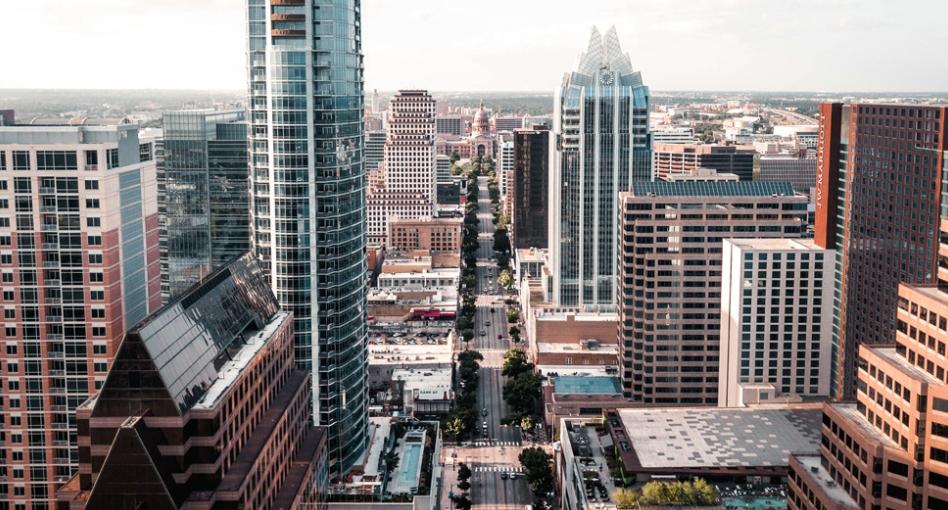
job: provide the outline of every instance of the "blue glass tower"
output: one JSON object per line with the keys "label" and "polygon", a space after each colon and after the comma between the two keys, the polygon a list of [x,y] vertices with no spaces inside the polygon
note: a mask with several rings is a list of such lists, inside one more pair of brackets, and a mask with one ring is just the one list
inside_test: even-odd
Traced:
{"label": "blue glass tower", "polygon": [[556,145],[550,176],[549,201],[550,206],[549,227],[550,250],[553,268],[553,299],[558,305],[581,308],[588,311],[615,311],[619,231],[618,216],[618,193],[628,191],[633,180],[651,180],[651,146],[648,122],[649,88],[643,84],[640,72],[633,70],[629,55],[622,52],[614,26],[603,37],[594,27],[587,50],[582,54],[576,70],[565,74],[556,96],[554,126]]}
{"label": "blue glass tower", "polygon": [[296,360],[299,366],[313,371],[315,423],[327,427],[330,477],[341,478],[363,455],[367,440],[367,335],[365,230],[365,173],[363,165],[363,67],[361,49],[360,0],[248,0],[249,142],[252,187],[253,248],[269,275],[280,305],[294,314]]}

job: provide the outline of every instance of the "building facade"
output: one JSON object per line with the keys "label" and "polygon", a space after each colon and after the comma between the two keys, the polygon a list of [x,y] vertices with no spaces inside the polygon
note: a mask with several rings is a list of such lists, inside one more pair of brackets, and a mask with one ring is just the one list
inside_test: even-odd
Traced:
{"label": "building facade", "polygon": [[554,130],[556,140],[548,201],[551,205],[548,236],[552,261],[554,301],[559,305],[608,310],[614,310],[619,236],[618,213],[618,193],[628,190],[633,180],[651,180],[651,159],[648,121],[649,91],[642,81],[640,72],[633,70],[629,55],[622,52],[614,26],[602,37],[594,27],[587,51],[581,56],[578,68],[565,74],[555,99]]}
{"label": "building facade", "polygon": [[0,128],[0,272],[5,323],[0,368],[3,402],[0,424],[2,471],[0,502],[9,503],[9,508],[52,508],[56,489],[77,471],[80,459],[74,410],[101,387],[126,328],[142,319],[161,305],[156,168],[153,143],[139,138],[138,125],[126,124],[115,126],[10,126]]}
{"label": "building facade", "polygon": [[309,372],[294,368],[292,314],[281,311],[267,279],[249,253],[219,269],[126,333],[101,391],[78,408],[80,471],[58,491],[59,508],[96,510],[128,508],[213,510],[228,508],[285,509],[314,507],[326,485],[325,430],[310,425],[312,398]]}
{"label": "building facade", "polygon": [[386,130],[372,130],[365,133],[364,165],[367,173],[377,169],[384,159],[384,149],[386,137]]}
{"label": "building facade", "polygon": [[549,194],[549,175],[551,150],[549,129],[538,126],[531,128],[514,130],[514,160],[510,193],[511,199],[511,221],[512,243],[515,249],[539,248],[545,250],[548,246],[547,231],[549,208],[547,201]]}
{"label": "building facade", "polygon": [[653,170],[657,179],[668,180],[669,174],[690,174],[701,168],[713,169],[720,173],[732,173],[738,175],[740,180],[749,181],[753,179],[753,173],[755,150],[751,148],[743,148],[730,145],[683,143],[655,143],[653,147]]}
{"label": "building facade", "polygon": [[368,218],[368,239],[371,244],[387,245],[388,224],[391,219],[397,218],[412,219],[433,217],[437,195],[436,180],[435,119],[435,100],[424,90],[401,90],[392,98],[389,110],[389,119],[380,179],[377,184],[369,187],[367,200]]}
{"label": "building facade", "polygon": [[463,117],[456,115],[438,115],[435,119],[436,133],[441,134],[447,134],[457,136],[463,136],[466,130],[465,127],[466,123]]}
{"label": "building facade", "polygon": [[394,219],[389,222],[389,243],[388,248],[394,252],[406,253],[418,250],[422,250],[430,254],[459,254],[461,249],[461,230],[463,222],[462,218],[421,218],[419,219]]}
{"label": "building facade", "polygon": [[797,157],[786,155],[777,156],[761,156],[759,160],[760,167],[759,174],[760,181],[790,182],[796,192],[810,194],[816,183],[816,170],[817,162],[816,158]]}
{"label": "building facade", "polygon": [[622,362],[621,372],[625,397],[646,404],[717,404],[721,314],[722,240],[732,238],[794,238],[802,235],[806,214],[807,198],[795,195],[789,183],[735,182],[640,182],[633,183],[632,192],[621,194],[621,244],[619,333]]}
{"label": "building facade", "polygon": [[821,105],[816,185],[815,239],[820,246],[837,250],[839,254],[834,283],[839,289],[834,299],[833,350],[833,395],[839,398],[851,398],[855,379],[855,363],[858,344],[877,345],[891,341],[896,322],[893,316],[878,311],[893,309],[897,299],[896,286],[901,282],[917,284],[935,283],[939,269],[938,240],[945,189],[946,118],[948,107],[826,103]]}
{"label": "building facade", "polygon": [[778,400],[790,402],[829,396],[830,338],[833,288],[834,251],[820,248],[808,239],[765,239],[727,239],[723,241],[721,288],[720,353],[718,405],[722,407],[739,407],[750,404],[771,403]]}
{"label": "building facade", "polygon": [[314,424],[327,427],[330,477],[339,479],[363,456],[367,441],[367,392],[366,225],[363,119],[364,104],[360,0],[248,0],[248,54],[250,122],[248,129],[252,180],[253,248],[269,278],[282,308],[293,314],[296,366],[313,372]]}
{"label": "building facade", "polygon": [[230,111],[187,111],[167,112],[162,115],[163,156],[159,161],[158,173],[162,181],[158,200],[162,213],[160,244],[162,248],[162,295],[164,300],[189,288],[219,266],[247,252],[250,247],[250,238],[248,186],[247,131],[244,110]]}
{"label": "building facade", "polygon": [[823,439],[819,455],[790,455],[788,508],[792,510],[817,510],[821,508],[870,510],[879,508],[936,510],[948,507],[948,365],[944,354],[948,340],[948,294],[932,286],[902,285],[898,288],[895,347],[859,345],[855,403],[824,403],[821,433]]}

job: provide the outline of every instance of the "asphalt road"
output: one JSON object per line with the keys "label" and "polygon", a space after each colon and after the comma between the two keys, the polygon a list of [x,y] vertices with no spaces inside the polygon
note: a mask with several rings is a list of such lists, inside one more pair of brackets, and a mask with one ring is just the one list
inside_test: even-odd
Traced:
{"label": "asphalt road", "polygon": [[[503,399],[503,389],[505,378],[501,373],[503,355],[510,346],[505,306],[496,281],[497,271],[493,261],[493,236],[494,228],[487,189],[487,178],[479,178],[478,217],[480,221],[480,247],[477,273],[478,297],[475,319],[475,339],[469,347],[482,353],[485,358],[481,364],[478,390],[479,432],[472,443],[457,447],[447,447],[443,449],[445,472],[441,498],[442,510],[450,510],[449,493],[457,491],[456,467],[459,462],[466,462],[474,471],[470,496],[476,510],[487,509],[521,510],[533,500],[528,486],[520,471],[518,456],[522,448],[522,436],[519,428],[500,425],[500,421],[507,413],[507,406]],[[481,425],[487,423],[486,433]],[[507,479],[501,477],[506,472]]]}

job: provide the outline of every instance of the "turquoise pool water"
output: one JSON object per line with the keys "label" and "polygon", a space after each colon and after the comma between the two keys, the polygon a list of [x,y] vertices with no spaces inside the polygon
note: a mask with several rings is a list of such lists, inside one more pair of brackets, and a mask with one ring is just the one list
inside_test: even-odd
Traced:
{"label": "turquoise pool water", "polygon": [[787,507],[786,499],[765,497],[751,498],[727,497],[722,498],[722,505],[726,509],[740,509],[763,510],[773,509],[776,510],[785,510]]}
{"label": "turquoise pool water", "polygon": [[399,462],[399,472],[398,485],[403,488],[417,488],[420,471],[420,465],[423,448],[421,444],[406,444],[403,451],[402,457]]}
{"label": "turquoise pool water", "polygon": [[559,376],[554,379],[554,388],[557,393],[566,394],[618,394],[622,392],[617,378],[604,376]]}

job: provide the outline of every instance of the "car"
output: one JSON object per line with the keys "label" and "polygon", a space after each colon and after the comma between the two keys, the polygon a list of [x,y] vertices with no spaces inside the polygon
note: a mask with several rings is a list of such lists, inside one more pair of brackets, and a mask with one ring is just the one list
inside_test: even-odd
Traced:
{"label": "car", "polygon": [[489,327],[490,325],[491,327],[491,323],[490,321],[486,321],[485,326]]}
{"label": "car", "polygon": [[498,334],[497,338],[498,340],[502,340],[503,338],[503,334]]}
{"label": "car", "polygon": [[482,336],[486,336],[486,331],[482,330],[480,332],[479,330],[479,335]]}
{"label": "car", "polygon": [[485,429],[489,428],[488,427],[488,422],[485,420],[484,422],[483,420],[482,427]]}
{"label": "car", "polygon": [[481,412],[482,416],[486,417],[488,414],[488,409],[485,407],[484,407]]}
{"label": "car", "polygon": [[507,472],[502,472],[501,475],[500,474],[502,480],[507,480],[509,476]]}

